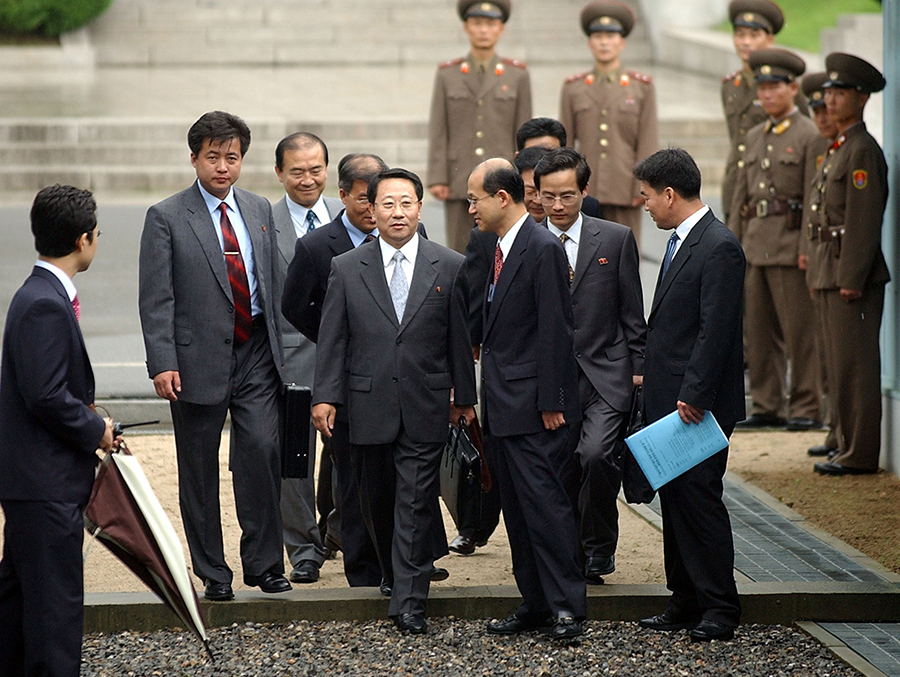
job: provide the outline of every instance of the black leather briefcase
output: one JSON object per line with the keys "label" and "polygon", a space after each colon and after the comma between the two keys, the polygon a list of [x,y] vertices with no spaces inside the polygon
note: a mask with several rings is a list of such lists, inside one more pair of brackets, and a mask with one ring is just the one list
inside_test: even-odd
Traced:
{"label": "black leather briefcase", "polygon": [[656,494],[624,440],[644,427],[643,400],[642,386],[637,386],[633,391],[631,412],[629,417],[625,423],[616,444],[622,473],[622,487],[627,502],[631,504],[651,503]]}
{"label": "black leather briefcase", "polygon": [[450,427],[448,441],[444,451],[440,473],[441,495],[459,531],[478,528],[481,515],[482,485],[482,459],[473,441],[465,420],[461,419],[458,425]]}
{"label": "black leather briefcase", "polygon": [[310,461],[311,445],[310,419],[311,413],[311,391],[310,387],[287,384],[283,388],[281,427],[281,462],[282,478],[307,478]]}

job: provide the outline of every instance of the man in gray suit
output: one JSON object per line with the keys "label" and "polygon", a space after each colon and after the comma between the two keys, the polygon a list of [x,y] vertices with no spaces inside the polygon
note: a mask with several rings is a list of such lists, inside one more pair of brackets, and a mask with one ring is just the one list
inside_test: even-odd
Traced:
{"label": "man in gray suit", "polygon": [[266,199],[235,187],[250,140],[249,130],[241,118],[216,110],[197,119],[187,136],[197,180],[192,186],[148,209],[140,247],[139,306],[148,367],[157,394],[171,402],[179,477],[179,500],[194,573],[204,581],[207,600],[232,600],[232,573],[224,557],[219,506],[219,446],[226,415],[231,414],[230,461],[238,519],[242,528],[241,557],[245,584],[273,593],[290,590],[290,583],[284,578],[280,510],[279,393],[283,360],[278,315],[281,294],[272,211]]}
{"label": "man in gray suit", "polygon": [[392,572],[392,591],[389,612],[401,631],[419,634],[426,632],[424,612],[433,567],[435,530],[443,531],[438,501],[440,460],[448,432],[448,421],[463,417],[472,422],[476,392],[466,313],[467,288],[463,256],[416,235],[424,189],[418,176],[403,169],[389,169],[378,174],[369,184],[367,199],[373,204],[380,237],[332,260],[319,333],[313,412],[314,425],[328,437],[334,425],[336,407],[347,406],[351,451],[358,469],[364,514],[369,513],[382,570]]}
{"label": "man in gray suit", "polygon": [[577,461],[569,488],[580,517],[581,539],[585,557],[585,577],[589,583],[603,584],[603,576],[613,573],[618,535],[617,497],[621,482],[621,471],[615,455],[616,443],[630,408],[633,386],[641,384],[646,334],[637,245],[633,231],[627,226],[583,215],[581,211],[591,172],[583,155],[569,147],[547,152],[534,169],[534,183],[547,216],[549,231],[562,242],[567,258],[575,327],[574,342],[575,356],[579,366],[579,395],[583,421],[571,425],[569,442]]}
{"label": "man in gray suit", "polygon": [[[278,263],[281,279],[285,278],[294,253],[297,239],[315,229],[331,222],[344,209],[341,200],[322,196],[327,178],[328,152],[325,143],[313,133],[297,132],[282,139],[275,149],[275,173],[285,189],[285,196],[272,206],[278,246]],[[315,430],[311,430],[309,476],[304,479],[286,479],[282,481],[281,505],[284,545],[293,568],[289,579],[296,583],[311,583],[318,580],[320,568],[326,556],[326,550],[316,517],[315,472]],[[285,364],[282,374],[284,382],[312,388],[315,370],[315,344],[306,338],[281,316],[280,321],[283,340]],[[339,543],[339,513],[335,504],[328,500],[329,506],[335,506],[328,518],[328,528],[333,542]],[[331,473],[320,473],[327,481],[318,487],[330,497],[332,493]],[[330,466],[330,455],[325,450],[322,458]]]}

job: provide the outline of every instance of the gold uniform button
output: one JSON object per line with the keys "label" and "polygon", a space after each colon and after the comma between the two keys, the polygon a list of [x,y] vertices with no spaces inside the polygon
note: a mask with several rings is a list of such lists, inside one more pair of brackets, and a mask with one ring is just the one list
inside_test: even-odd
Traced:
{"label": "gold uniform button", "polygon": [[605,152],[601,152],[600,157],[602,159],[606,159],[607,157],[607,153]]}
{"label": "gold uniform button", "polygon": [[485,150],[483,148],[479,147],[475,149],[475,154],[480,157],[484,155],[485,154]]}
{"label": "gold uniform button", "polygon": [[818,205],[816,204],[812,204],[811,206],[811,210],[814,211],[818,211]]}
{"label": "gold uniform button", "polygon": [[599,142],[602,147],[606,147],[610,144],[609,143],[608,139],[604,138],[605,139],[601,139],[600,142]]}
{"label": "gold uniform button", "polygon": [[743,153],[746,149],[746,145],[742,143],[743,144],[738,144],[737,149],[738,151]]}
{"label": "gold uniform button", "polygon": [[745,165],[745,164],[744,160],[740,160],[736,163],[739,168],[743,168]]}
{"label": "gold uniform button", "polygon": [[772,144],[768,144],[767,146],[767,150],[770,152],[774,151],[774,147]]}
{"label": "gold uniform button", "polygon": [[478,106],[483,106],[483,100],[478,100],[477,103]]}
{"label": "gold uniform button", "polygon": [[603,123],[599,125],[599,129],[602,131],[608,131],[609,127],[608,123]]}
{"label": "gold uniform button", "polygon": [[766,188],[766,183],[764,182],[760,182],[759,184],[759,188],[765,190]]}
{"label": "gold uniform button", "polygon": [[602,114],[600,115],[606,116],[608,113],[607,109],[601,109],[600,113]]}
{"label": "gold uniform button", "polygon": [[479,138],[483,138],[484,134],[484,132],[480,130],[478,131],[476,131],[476,137]]}
{"label": "gold uniform button", "polygon": [[477,121],[483,121],[484,118],[483,115],[478,115],[477,117]]}

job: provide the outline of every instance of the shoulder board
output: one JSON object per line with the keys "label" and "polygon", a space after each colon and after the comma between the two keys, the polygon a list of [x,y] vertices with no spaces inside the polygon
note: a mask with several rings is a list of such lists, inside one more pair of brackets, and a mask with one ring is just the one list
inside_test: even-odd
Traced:
{"label": "shoulder board", "polygon": [[515,59],[501,57],[500,61],[506,65],[514,66],[519,68],[526,69],[526,63],[522,61]]}
{"label": "shoulder board", "polygon": [[627,71],[630,78],[646,83],[652,83],[652,76],[635,71]]}
{"label": "shoulder board", "polygon": [[458,58],[449,60],[439,64],[438,68],[444,68],[461,64],[465,60],[462,58]]}
{"label": "shoulder board", "polygon": [[587,71],[582,73],[571,76],[565,79],[565,82],[568,83],[583,79],[592,73],[591,71]]}
{"label": "shoulder board", "polygon": [[740,69],[725,76],[722,80],[723,83],[732,81],[741,73]]}

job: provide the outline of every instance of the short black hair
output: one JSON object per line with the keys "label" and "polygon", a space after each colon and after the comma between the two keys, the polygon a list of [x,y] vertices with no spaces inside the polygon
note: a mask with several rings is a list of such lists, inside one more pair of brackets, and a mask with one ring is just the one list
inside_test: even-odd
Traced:
{"label": "short black hair", "polygon": [[584,156],[579,152],[571,148],[561,148],[547,151],[534,170],[534,180],[535,186],[539,191],[541,177],[552,173],[569,170],[575,170],[577,184],[580,191],[586,190],[591,174],[591,170]]}
{"label": "short black hair", "polygon": [[339,162],[338,166],[339,188],[346,193],[350,192],[355,181],[363,181],[367,184],[371,182],[375,175],[389,168],[379,156],[372,154],[351,153],[344,156]]}
{"label": "short black hair", "polygon": [[633,174],[638,181],[646,182],[655,192],[662,192],[667,186],[671,188],[684,199],[694,199],[699,198],[701,185],[701,173],[695,161],[688,152],[679,147],[660,150],[641,161],[633,169]]}
{"label": "short black hair", "polygon": [[96,213],[96,203],[90,191],[67,185],[56,184],[40,190],[35,197],[30,214],[31,228],[35,241],[35,248],[39,255],[51,258],[61,258],[76,250],[75,244],[82,235],[87,233],[89,242],[93,242],[93,232],[97,224]]}
{"label": "short black hair", "polygon": [[277,144],[275,152],[275,160],[276,166],[280,171],[283,167],[284,153],[288,150],[296,150],[308,148],[314,145],[319,145],[323,152],[325,164],[326,168],[329,163],[329,155],[327,147],[323,140],[315,134],[308,132],[296,132],[285,137]]}
{"label": "short black hair", "polygon": [[251,137],[249,128],[241,118],[223,111],[213,111],[204,114],[191,126],[187,137],[189,148],[194,155],[198,156],[202,149],[204,143],[207,139],[211,142],[223,143],[234,138],[239,139],[242,158],[249,148]]}
{"label": "short black hair", "polygon": [[529,139],[547,136],[556,137],[560,142],[561,147],[566,146],[567,138],[567,133],[562,123],[555,119],[547,117],[537,117],[529,120],[522,124],[516,133],[516,138],[517,150],[521,151],[525,148],[525,144]]}
{"label": "short black hair", "polygon": [[500,190],[506,191],[510,196],[514,203],[518,204],[523,203],[524,199],[525,191],[523,179],[512,165],[503,164],[486,170],[483,179],[483,189],[489,194],[495,194]]}
{"label": "short black hair", "polygon": [[414,186],[418,201],[422,201],[424,192],[422,181],[416,174],[403,168],[393,168],[385,169],[374,176],[369,183],[367,191],[367,197],[370,203],[374,203],[377,196],[377,190],[379,185],[383,180],[394,179],[401,179],[410,181]]}
{"label": "short black hair", "polygon": [[533,170],[544,156],[550,151],[546,148],[539,146],[533,146],[521,150],[515,157],[513,162],[516,169],[520,175],[527,170]]}

